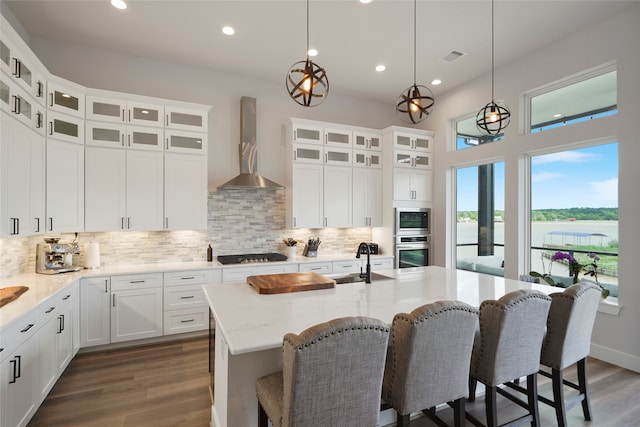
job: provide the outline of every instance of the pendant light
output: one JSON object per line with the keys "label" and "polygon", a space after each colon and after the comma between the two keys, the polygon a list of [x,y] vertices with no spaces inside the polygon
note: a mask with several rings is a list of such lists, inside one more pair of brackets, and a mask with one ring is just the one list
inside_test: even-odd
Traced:
{"label": "pendant light", "polygon": [[494,0],[491,3],[492,7],[491,12],[492,13],[491,22],[491,58],[492,62],[491,77],[491,94],[492,98],[491,102],[485,105],[478,113],[476,117],[476,125],[480,131],[493,136],[501,134],[510,123],[511,113],[507,106],[501,103],[496,103],[494,97],[494,71],[495,67],[494,62]]}
{"label": "pendant light", "polygon": [[312,107],[321,104],[327,97],[329,90],[329,81],[325,70],[309,58],[309,0],[307,0],[307,56],[305,61],[300,61],[293,64],[289,70],[286,77],[286,84],[287,90],[291,98],[297,103],[306,107]]}
{"label": "pendant light", "polygon": [[414,61],[413,72],[414,84],[401,93],[396,103],[396,112],[399,118],[403,121],[410,124],[416,124],[422,122],[431,113],[434,102],[433,93],[425,86],[416,84],[416,4],[416,0],[414,0],[414,36],[413,45],[414,49],[413,56]]}

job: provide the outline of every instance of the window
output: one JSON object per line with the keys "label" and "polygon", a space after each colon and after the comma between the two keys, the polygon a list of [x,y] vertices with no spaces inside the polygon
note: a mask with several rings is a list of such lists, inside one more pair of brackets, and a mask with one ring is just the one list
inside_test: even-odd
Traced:
{"label": "window", "polygon": [[504,277],[504,162],[498,162],[456,169],[456,204],[457,208],[456,249],[456,266],[460,269],[475,271]]}
{"label": "window", "polygon": [[[550,261],[553,254],[558,251],[570,254],[582,264],[592,261],[589,255],[598,257],[597,278],[600,284],[609,289],[612,297],[617,297],[618,249],[618,144],[614,142],[600,145],[533,156],[531,160],[531,237],[531,270],[543,274],[550,274],[554,280],[568,286],[574,282],[565,263]],[[580,280],[594,280],[583,272],[578,275]]]}
{"label": "window", "polygon": [[504,135],[502,134],[491,136],[486,135],[477,128],[475,116],[456,121],[456,150],[461,150],[477,146],[482,144],[494,142],[504,139]]}
{"label": "window", "polygon": [[530,103],[529,132],[534,133],[611,115],[617,114],[617,71],[608,69],[589,73],[551,86],[533,93],[526,96]]}

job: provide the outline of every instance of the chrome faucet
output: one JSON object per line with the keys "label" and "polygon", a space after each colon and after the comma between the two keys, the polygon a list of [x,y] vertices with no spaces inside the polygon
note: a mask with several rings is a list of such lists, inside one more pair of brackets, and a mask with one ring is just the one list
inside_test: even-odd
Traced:
{"label": "chrome faucet", "polygon": [[371,276],[370,253],[370,249],[369,245],[365,242],[361,242],[358,247],[357,251],[356,258],[360,259],[361,249],[362,247],[366,248],[367,258],[366,271],[364,274],[362,271],[362,266],[361,268],[360,277],[365,279],[365,283],[371,283]]}

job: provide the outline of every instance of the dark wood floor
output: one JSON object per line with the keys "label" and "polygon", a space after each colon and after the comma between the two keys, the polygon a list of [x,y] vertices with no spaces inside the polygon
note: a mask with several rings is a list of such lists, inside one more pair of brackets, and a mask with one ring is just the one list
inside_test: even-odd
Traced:
{"label": "dark wood floor", "polygon": [[[210,405],[208,389],[208,374],[207,337],[76,356],[30,423],[28,427],[146,427],[173,426],[208,427],[210,419]],[[590,422],[583,421],[580,405],[569,411],[568,422],[570,427],[586,426],[595,427],[640,426],[640,406],[637,401],[640,394],[640,374],[593,359],[589,361],[589,379],[594,420]],[[520,408],[501,397],[498,408],[505,421],[520,412]],[[542,426],[556,426],[555,415],[550,407],[540,404]],[[467,410],[480,418],[484,412],[483,399],[479,398],[476,402],[467,405]],[[550,383],[540,376],[540,394],[550,394]],[[434,426],[430,420],[422,418],[412,421],[411,425],[417,427]],[[451,409],[444,409],[441,413],[447,419],[452,420]]]}

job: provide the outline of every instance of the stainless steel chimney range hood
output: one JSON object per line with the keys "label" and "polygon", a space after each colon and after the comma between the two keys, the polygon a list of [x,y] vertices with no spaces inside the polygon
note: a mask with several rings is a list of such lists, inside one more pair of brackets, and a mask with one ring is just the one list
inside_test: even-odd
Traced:
{"label": "stainless steel chimney range hood", "polygon": [[285,187],[264,177],[257,173],[256,110],[256,98],[243,96],[241,99],[241,142],[239,147],[240,151],[240,174],[234,178],[219,186],[218,189],[251,188],[274,189],[272,190],[281,189]]}

